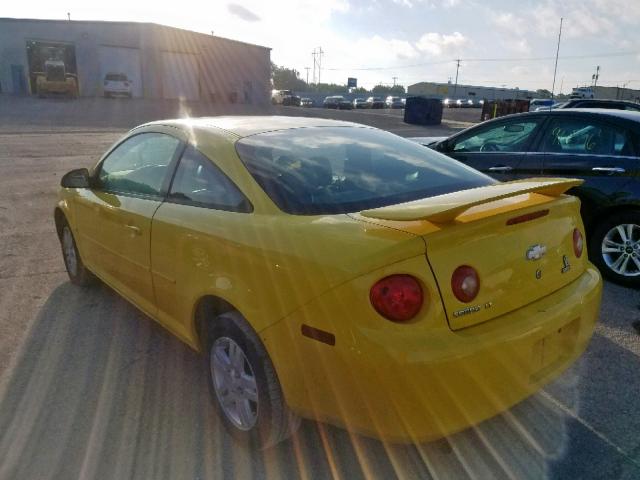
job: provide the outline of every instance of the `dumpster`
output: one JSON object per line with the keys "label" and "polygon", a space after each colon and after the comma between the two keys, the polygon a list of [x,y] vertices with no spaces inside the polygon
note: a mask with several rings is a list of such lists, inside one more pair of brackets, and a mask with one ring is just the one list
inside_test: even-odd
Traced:
{"label": "dumpster", "polygon": [[414,96],[414,97],[407,97],[404,113],[404,122],[406,123],[420,125],[437,125],[441,124],[443,109],[442,103],[440,99],[428,98]]}

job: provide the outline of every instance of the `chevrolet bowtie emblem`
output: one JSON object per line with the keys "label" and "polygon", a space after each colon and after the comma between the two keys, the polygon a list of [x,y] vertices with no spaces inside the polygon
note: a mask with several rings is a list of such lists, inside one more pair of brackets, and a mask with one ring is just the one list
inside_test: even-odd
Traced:
{"label": "chevrolet bowtie emblem", "polygon": [[538,260],[542,258],[546,254],[547,248],[545,245],[537,244],[532,246],[527,250],[526,255],[526,260]]}

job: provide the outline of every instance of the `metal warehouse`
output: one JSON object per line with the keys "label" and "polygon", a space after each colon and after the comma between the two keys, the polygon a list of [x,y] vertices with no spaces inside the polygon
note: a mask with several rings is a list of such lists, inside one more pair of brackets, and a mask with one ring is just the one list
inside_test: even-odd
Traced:
{"label": "metal warehouse", "polygon": [[0,18],[0,92],[18,94],[38,94],[38,76],[43,77],[45,68],[55,63],[63,78],[73,78],[75,93],[81,96],[103,96],[107,75],[118,75],[126,79],[133,97],[197,100],[237,103],[265,103],[269,101],[270,85],[270,48],[151,23],[86,21],[66,21]]}
{"label": "metal warehouse", "polygon": [[512,89],[500,87],[495,87],[477,86],[448,83],[423,82],[408,86],[407,91],[409,95],[422,95],[437,98],[470,98],[494,100],[521,99],[529,99],[534,98],[538,95],[533,91],[521,90],[517,88]]}

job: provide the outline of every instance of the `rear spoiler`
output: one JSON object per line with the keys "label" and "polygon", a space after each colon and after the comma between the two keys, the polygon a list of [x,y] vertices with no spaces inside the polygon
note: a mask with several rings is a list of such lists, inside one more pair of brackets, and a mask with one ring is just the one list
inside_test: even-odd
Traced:
{"label": "rear spoiler", "polygon": [[401,204],[361,211],[362,216],[379,219],[401,221],[426,220],[435,223],[451,223],[461,214],[472,207],[483,204],[528,193],[535,193],[557,198],[571,188],[581,185],[584,180],[576,179],[542,178],[532,178],[495,184],[487,186],[454,192]]}

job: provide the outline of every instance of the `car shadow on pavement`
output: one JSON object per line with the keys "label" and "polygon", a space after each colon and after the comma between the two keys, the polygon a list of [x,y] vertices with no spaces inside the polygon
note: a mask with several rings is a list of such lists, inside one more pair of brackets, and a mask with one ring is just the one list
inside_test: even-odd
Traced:
{"label": "car shadow on pavement", "polygon": [[[0,393],[0,478],[27,479],[93,478],[108,479],[136,478],[147,479],[266,478],[280,479],[371,478],[561,478],[567,453],[572,451],[572,434],[576,421],[547,394],[535,395],[505,413],[468,430],[439,441],[418,445],[391,445],[349,433],[341,429],[305,420],[295,438],[266,451],[252,451],[232,442],[211,408],[204,364],[200,357],[104,285],[83,290],[66,282],[55,289],[39,313],[7,382]],[[576,368],[559,380],[562,394],[568,398],[579,391]],[[590,445],[592,435],[580,433],[578,438]]]}

